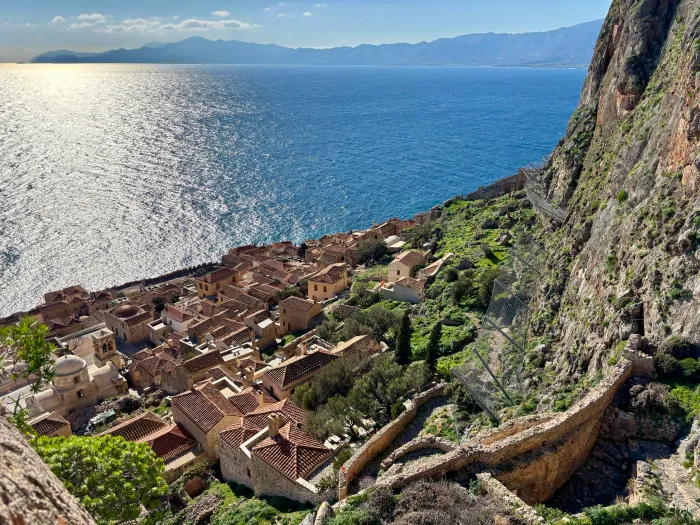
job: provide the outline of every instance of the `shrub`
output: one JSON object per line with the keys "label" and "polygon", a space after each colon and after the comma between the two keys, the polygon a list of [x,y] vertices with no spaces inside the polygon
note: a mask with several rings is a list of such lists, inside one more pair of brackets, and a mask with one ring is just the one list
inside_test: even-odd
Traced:
{"label": "shrub", "polygon": [[352,452],[349,448],[345,448],[335,457],[333,463],[333,468],[338,471],[352,456]]}
{"label": "shrub", "polygon": [[499,274],[499,269],[494,267],[484,272],[479,276],[478,283],[478,296],[479,302],[483,308],[487,308],[490,301],[493,289],[493,285]]}
{"label": "shrub", "polygon": [[399,417],[406,409],[404,403],[399,401],[392,406],[391,410],[391,414],[392,420],[393,420]]}
{"label": "shrub", "polygon": [[618,193],[617,198],[618,202],[621,204],[625,203],[628,199],[628,195],[627,191],[623,189]]}
{"label": "shrub", "polygon": [[675,379],[682,375],[682,366],[678,359],[675,358],[671,355],[660,353],[658,353],[654,358],[654,363],[659,376],[664,379]]}
{"label": "shrub", "polygon": [[680,361],[680,366],[682,371],[682,375],[685,380],[692,381],[696,381],[700,375],[700,363],[697,359],[691,358],[685,358]]}
{"label": "shrub", "polygon": [[357,253],[358,261],[362,264],[368,265],[374,262],[380,261],[388,252],[388,248],[386,244],[383,240],[378,240],[368,239],[360,242],[357,249]]}

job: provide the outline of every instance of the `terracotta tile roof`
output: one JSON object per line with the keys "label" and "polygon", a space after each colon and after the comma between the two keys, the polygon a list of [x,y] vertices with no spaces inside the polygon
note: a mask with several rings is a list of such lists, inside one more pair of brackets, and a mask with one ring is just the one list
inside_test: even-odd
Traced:
{"label": "terracotta tile roof", "polygon": [[394,286],[398,285],[419,291],[424,290],[425,286],[425,281],[418,280],[410,277],[403,277],[394,283]]}
{"label": "terracotta tile roof", "polygon": [[219,439],[230,446],[235,449],[259,432],[262,429],[244,419],[225,429],[219,433]]}
{"label": "terracotta tile roof", "polygon": [[253,313],[246,317],[246,320],[250,319],[254,323],[259,323],[263,321],[271,319],[271,316],[269,310],[260,310]]}
{"label": "terracotta tile roof", "polygon": [[223,363],[223,359],[219,350],[212,350],[184,362],[182,366],[189,373],[194,373],[206,370]]}
{"label": "terracotta tile roof", "polygon": [[225,268],[221,268],[209,273],[202,277],[196,280],[203,281],[209,283],[213,283],[232,277],[233,273],[231,269]]}
{"label": "terracotta tile roof", "polygon": [[267,403],[257,408],[253,411],[245,415],[245,418],[260,428],[264,428],[268,423],[268,416],[271,414],[280,414],[283,418],[285,423],[292,422],[300,424],[304,423],[306,419],[306,415],[305,411],[297,406],[289,398],[279,402]]}
{"label": "terracotta tile roof", "polygon": [[279,387],[283,389],[290,385],[294,384],[324,367],[332,361],[338,358],[338,356],[326,351],[318,351],[311,354],[298,356],[288,360],[280,365],[265,373],[268,378]]}
{"label": "terracotta tile roof", "polygon": [[[270,291],[268,285],[258,285],[250,288],[247,293],[251,296],[261,301],[268,302],[273,301],[275,297],[275,293]],[[266,286],[265,290],[262,286]]]}
{"label": "terracotta tile roof", "polygon": [[238,410],[244,414],[249,414],[255,411],[259,408],[259,395],[261,392],[265,403],[277,403],[277,400],[268,393],[261,389],[257,388],[249,388],[229,398],[229,402],[233,404]]}
{"label": "terracotta tile roof", "polygon": [[54,433],[67,426],[70,426],[69,422],[57,413],[47,413],[29,422],[29,425],[34,429],[38,436],[46,436]]}
{"label": "terracotta tile roof", "polygon": [[280,302],[280,306],[286,309],[303,312],[308,312],[315,304],[313,301],[292,296]]}
{"label": "terracotta tile roof", "polygon": [[234,300],[244,304],[250,309],[260,310],[265,309],[268,307],[267,303],[249,295],[235,286],[228,285],[224,287],[221,292],[221,294]]}
{"label": "terracotta tile roof", "polygon": [[149,358],[153,355],[151,350],[149,349],[144,349],[132,355],[132,362],[139,361],[141,361]]}
{"label": "terracotta tile roof", "polygon": [[197,445],[197,441],[193,439],[185,429],[176,424],[172,424],[138,441],[143,442],[147,442],[156,455],[167,462]]}
{"label": "terracotta tile roof", "polygon": [[195,386],[195,390],[204,394],[210,402],[214,404],[221,412],[223,414],[229,416],[241,416],[244,414],[225,397],[217,387],[212,384],[212,379],[208,379]]}
{"label": "terracotta tile roof", "polygon": [[361,353],[366,355],[372,353],[375,348],[375,343],[371,336],[367,335],[360,335],[338,345],[333,351],[334,353],[345,356]]}
{"label": "terracotta tile roof", "polygon": [[292,423],[288,423],[280,429],[279,436],[274,438],[269,437],[262,441],[254,447],[252,452],[263,461],[287,477],[292,480],[305,477],[312,472],[321,464],[332,456],[332,452],[310,435]]}
{"label": "terracotta tile roof", "polygon": [[181,323],[192,319],[193,317],[180,308],[172,305],[166,305],[164,312],[164,315],[169,318],[176,322]]}
{"label": "terracotta tile roof", "polygon": [[225,344],[229,346],[242,345],[251,342],[255,335],[253,331],[248,327],[244,327],[230,335],[221,339]]}
{"label": "terracotta tile roof", "polygon": [[309,278],[309,281],[318,282],[329,284],[333,284],[342,280],[347,273],[347,269],[346,265],[342,263],[334,264],[327,267]]}
{"label": "terracotta tile roof", "polygon": [[400,262],[410,267],[414,267],[424,263],[424,257],[422,253],[415,251],[406,251],[396,256],[394,260],[396,262]]}
{"label": "terracotta tile roof", "polygon": [[120,436],[129,441],[138,441],[155,432],[167,426],[165,421],[150,411],[147,411],[142,414],[117,425],[98,435],[107,435],[116,436]]}
{"label": "terracotta tile roof", "polygon": [[227,414],[221,408],[225,406],[222,402],[214,403],[203,391],[195,390],[181,394],[172,397],[172,405],[178,409],[200,429],[206,434],[227,415],[237,415],[233,411],[238,412],[231,404],[231,410],[226,410]]}
{"label": "terracotta tile roof", "polygon": [[165,366],[174,361],[174,359],[160,357],[168,354],[162,353],[162,354],[139,361],[132,365],[134,370],[142,370],[152,377],[156,376],[163,370]]}

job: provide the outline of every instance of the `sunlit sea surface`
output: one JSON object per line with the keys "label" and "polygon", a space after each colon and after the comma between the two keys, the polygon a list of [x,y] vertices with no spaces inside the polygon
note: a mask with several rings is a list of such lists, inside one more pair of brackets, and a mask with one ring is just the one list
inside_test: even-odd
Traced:
{"label": "sunlit sea surface", "polygon": [[560,138],[576,105],[585,74],[582,70],[456,68],[299,67],[103,65],[0,65],[0,316],[37,305],[43,292],[80,282],[90,290],[156,275],[218,258],[231,246],[288,239],[298,241],[332,232],[362,228],[392,216],[407,216],[504,176],[548,153]]}

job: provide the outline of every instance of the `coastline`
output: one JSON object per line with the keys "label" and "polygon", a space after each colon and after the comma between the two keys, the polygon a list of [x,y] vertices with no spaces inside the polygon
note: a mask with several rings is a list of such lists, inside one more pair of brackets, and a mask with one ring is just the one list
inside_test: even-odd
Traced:
{"label": "coastline", "polygon": [[[443,207],[456,200],[470,201],[496,198],[523,188],[525,180],[522,172],[499,179],[486,186],[481,186],[469,193],[456,195],[437,205],[428,210],[415,214],[420,215]],[[220,262],[205,262],[194,266],[175,269],[169,272],[155,276],[137,279],[98,290],[94,290],[95,293],[106,292],[117,293],[121,291],[140,284],[147,286],[163,283],[176,279],[204,273],[219,266]],[[18,322],[22,317],[37,315],[44,304],[39,304],[29,310],[16,312],[0,318],[0,326]],[[281,238],[278,242],[285,242]]]}

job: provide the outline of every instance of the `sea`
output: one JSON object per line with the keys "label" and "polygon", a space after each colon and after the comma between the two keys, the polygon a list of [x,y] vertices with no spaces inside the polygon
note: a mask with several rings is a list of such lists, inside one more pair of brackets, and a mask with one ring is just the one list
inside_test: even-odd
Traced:
{"label": "sea", "polygon": [[236,245],[284,240],[300,241],[334,232],[361,229],[391,217],[409,217],[456,195],[472,191],[547,155],[563,135],[569,118],[577,104],[586,71],[513,68],[225,66],[191,65],[0,65],[0,316],[37,306],[44,292],[75,284],[94,290],[214,260]]}

